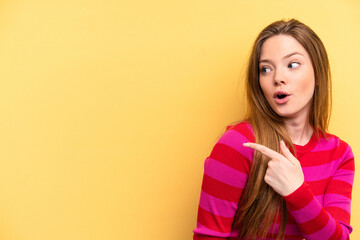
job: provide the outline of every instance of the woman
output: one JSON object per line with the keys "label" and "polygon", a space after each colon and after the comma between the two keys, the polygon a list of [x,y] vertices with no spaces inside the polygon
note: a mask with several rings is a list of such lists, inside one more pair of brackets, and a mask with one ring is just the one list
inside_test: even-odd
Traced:
{"label": "woman", "polygon": [[350,214],[351,194],[354,175],[354,157],[349,145],[337,137],[326,132],[331,108],[331,82],[329,64],[326,51],[319,37],[307,26],[295,19],[287,21],[277,21],[266,27],[258,36],[253,46],[248,65],[246,88],[247,92],[248,110],[246,120],[229,127],[216,144],[206,161],[198,213],[197,227],[194,231],[194,240],[237,239],[348,239],[352,229],[350,225]]}

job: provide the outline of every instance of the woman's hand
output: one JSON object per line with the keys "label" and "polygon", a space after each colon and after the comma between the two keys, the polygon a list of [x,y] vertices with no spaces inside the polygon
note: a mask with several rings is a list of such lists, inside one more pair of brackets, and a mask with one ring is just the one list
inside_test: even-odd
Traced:
{"label": "woman's hand", "polygon": [[265,174],[264,181],[273,188],[276,192],[282,196],[286,196],[292,193],[302,185],[304,181],[304,177],[302,169],[300,163],[292,154],[283,141],[281,141],[280,146],[281,154],[262,145],[254,143],[244,143],[243,145],[258,151],[263,154],[270,158],[267,170]]}

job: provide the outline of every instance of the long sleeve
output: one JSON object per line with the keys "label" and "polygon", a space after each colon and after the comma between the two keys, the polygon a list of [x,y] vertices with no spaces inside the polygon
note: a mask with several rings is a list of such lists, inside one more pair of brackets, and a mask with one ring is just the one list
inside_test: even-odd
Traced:
{"label": "long sleeve", "polygon": [[198,208],[197,227],[193,230],[194,234],[193,240],[209,240],[224,239],[232,237],[236,237],[236,233],[231,232],[231,228],[234,216],[236,212],[239,200],[248,177],[253,151],[241,145],[245,142],[253,141],[253,135],[250,128],[245,124],[241,124],[225,132],[215,145],[210,155],[205,160],[203,179],[200,200]]}
{"label": "long sleeve", "polygon": [[[354,176],[354,156],[349,145],[333,135],[327,133],[325,137],[318,138],[314,135],[307,145],[301,146],[295,146],[298,160],[300,161],[304,175],[305,181],[299,188],[289,195],[284,197],[289,213],[285,231],[285,239],[329,240],[344,240],[349,239],[349,235],[352,231],[350,224],[351,195]],[[253,158],[253,150],[242,146],[244,142],[254,142],[254,136],[250,126],[244,122],[232,128],[227,130],[215,145],[211,153],[205,160],[203,180],[198,211],[197,226],[194,230],[194,240],[228,240],[237,238],[238,232],[231,232],[231,228],[240,197],[247,181]],[[276,239],[280,222],[275,221],[266,239]]]}
{"label": "long sleeve", "polygon": [[[354,176],[354,157],[350,148],[346,143],[340,141],[339,148],[345,149],[339,157],[327,164],[322,164],[317,168],[313,168],[318,175],[321,175],[322,169],[329,168],[336,163],[336,168],[333,173],[329,177],[329,182],[326,187],[323,197],[323,204],[315,197],[308,183],[304,182],[297,190],[284,198],[289,210],[302,234],[308,240],[321,240],[325,239],[338,240],[343,240],[348,239],[352,229],[350,225],[350,217],[351,197],[352,187]],[[319,153],[327,152],[323,149]]]}

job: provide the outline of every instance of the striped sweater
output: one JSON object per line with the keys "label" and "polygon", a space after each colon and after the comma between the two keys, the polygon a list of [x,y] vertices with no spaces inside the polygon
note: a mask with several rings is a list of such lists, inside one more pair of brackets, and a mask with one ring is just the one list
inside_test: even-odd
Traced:
{"label": "striped sweater", "polygon": [[[349,235],[352,231],[350,224],[350,216],[351,196],[354,173],[354,157],[349,145],[334,135],[327,134],[326,138],[316,138],[314,133],[309,142],[303,146],[295,145],[297,157],[301,164],[304,175],[305,181],[299,188],[289,195],[284,197],[288,210],[288,218],[285,233],[285,239],[306,239],[311,240],[336,239],[349,239]],[[204,172],[197,221],[197,226],[194,230],[193,240],[214,240],[235,239],[237,234],[231,227],[239,200],[247,180],[252,161],[254,150],[242,146],[246,142],[254,142],[254,136],[250,124],[243,122],[229,128],[216,143],[210,155],[205,159]],[[275,235],[278,231],[279,224],[274,222],[272,231],[268,233],[268,239],[275,239]]]}

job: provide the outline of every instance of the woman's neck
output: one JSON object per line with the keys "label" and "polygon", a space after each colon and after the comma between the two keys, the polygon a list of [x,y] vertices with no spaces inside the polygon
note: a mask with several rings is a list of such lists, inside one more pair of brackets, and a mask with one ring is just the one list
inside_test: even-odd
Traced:
{"label": "woman's neck", "polygon": [[285,120],[285,125],[291,139],[294,144],[298,145],[303,146],[307,144],[311,138],[314,130],[313,129],[309,122],[309,121],[290,119],[292,120]]}

